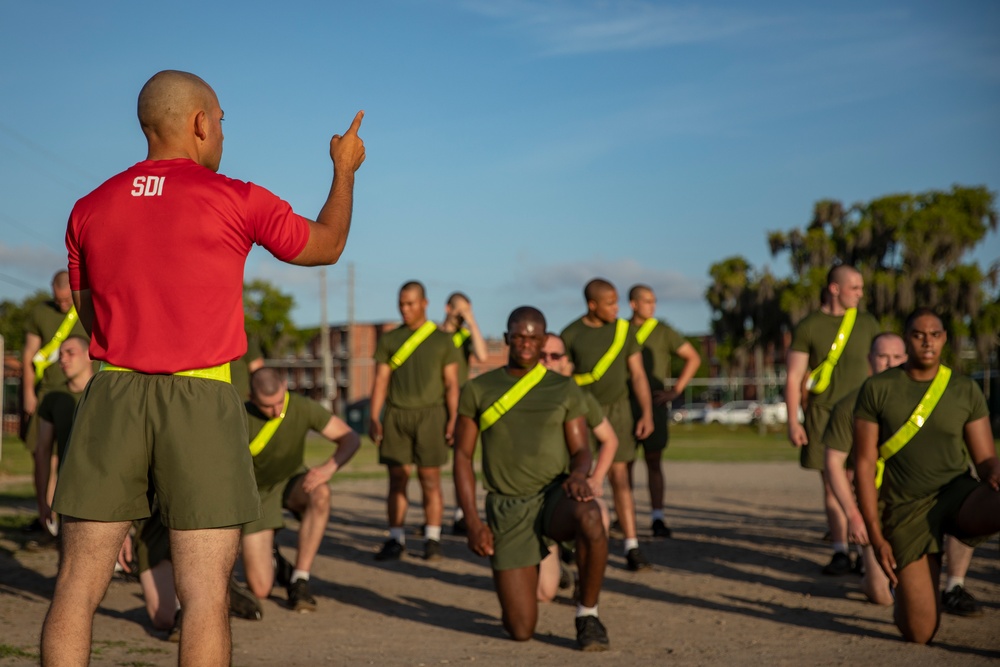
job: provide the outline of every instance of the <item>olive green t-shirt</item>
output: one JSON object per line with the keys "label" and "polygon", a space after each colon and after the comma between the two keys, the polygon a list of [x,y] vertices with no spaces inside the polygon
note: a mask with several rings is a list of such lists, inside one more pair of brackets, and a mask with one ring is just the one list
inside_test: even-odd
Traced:
{"label": "olive green t-shirt", "polygon": [[644,343],[640,344],[644,367],[651,390],[662,390],[665,386],[664,381],[670,374],[670,366],[672,355],[687,342],[683,336],[661,320],[652,330]]}
{"label": "olive green t-shirt", "polygon": [[[540,382],[488,429],[481,433],[484,486],[488,491],[508,496],[524,497],[538,494],[566,471],[569,463],[569,455],[565,440],[564,423],[587,413],[583,391],[570,379],[548,370]],[[470,380],[462,390],[458,413],[478,422],[481,415],[520,379],[508,374],[505,368],[499,368]]]}
{"label": "olive green t-shirt", "polygon": [[[258,488],[277,484],[291,477],[303,466],[304,459],[305,438],[311,430],[321,432],[330,421],[332,414],[317,402],[295,393],[290,393],[288,406],[284,418],[263,450],[253,458],[253,466]],[[255,438],[268,420],[252,402],[246,402],[250,442]]]}
{"label": "olive green t-shirt", "polygon": [[72,392],[65,383],[61,386],[51,388],[47,391],[40,404],[37,411],[38,417],[53,424],[56,444],[56,451],[61,460],[64,456],[67,442],[68,443],[73,424],[76,406],[84,392]]}
{"label": "olive green t-shirt", "polygon": [[[448,364],[459,362],[460,352],[455,346],[450,334],[437,330],[430,334],[410,355],[403,364],[391,372],[387,398],[387,405],[403,409],[416,409],[442,405],[445,401],[445,390],[443,370]],[[377,363],[389,364],[391,358],[414,332],[402,324],[396,329],[385,334],[378,341],[374,358]]]}
{"label": "olive green t-shirt", "polygon": [[[30,313],[24,327],[24,332],[37,335],[41,340],[40,347],[45,347],[52,339],[67,315],[60,311],[54,301],[47,301],[34,307]],[[58,363],[58,350],[53,364],[47,367],[40,380],[36,376],[36,384],[39,392],[66,384],[67,379]],[[90,340],[79,319],[74,324],[68,336],[78,336]]]}
{"label": "olive green t-shirt", "polygon": [[242,400],[246,401],[250,395],[250,376],[249,363],[263,357],[263,353],[259,344],[255,338],[248,337],[248,348],[246,353],[236,361],[231,362],[230,366],[231,370],[231,382]]}
{"label": "olive green t-shirt", "polygon": [[855,406],[861,389],[860,385],[838,401],[832,410],[822,442],[827,447],[850,455],[853,446],[854,436],[854,420]]}
{"label": "olive green t-shirt", "polygon": [[[458,366],[458,382],[460,387],[464,385],[468,380],[470,369],[470,359],[473,353],[472,339],[471,336],[463,339],[458,334],[465,329],[461,329],[457,332],[451,333],[443,332],[451,338],[459,354],[457,358]],[[455,344],[456,336],[461,343]]]}
{"label": "olive green t-shirt", "polygon": [[[968,472],[970,459],[964,438],[964,425],[989,415],[982,391],[970,378],[954,373],[934,410],[919,430],[906,445],[886,461],[880,498],[890,506],[932,495],[958,476]],[[880,445],[892,436],[908,419],[930,386],[931,381],[918,382],[911,379],[902,367],[896,367],[869,379],[861,389],[855,412],[855,418],[878,424]]]}
{"label": "olive green t-shirt", "polygon": [[[879,332],[878,321],[869,313],[859,311],[854,326],[837,364],[832,373],[830,385],[822,394],[809,394],[808,404],[831,408],[845,395],[862,384],[869,375],[870,368],[867,359],[872,340]],[[796,326],[790,350],[807,353],[809,357],[809,369],[815,369],[827,358],[843,318],[818,311],[809,315]]]}
{"label": "olive green t-shirt", "polygon": [[[566,327],[561,334],[566,346],[567,353],[574,365],[574,374],[589,373],[610,348],[614,339],[616,328],[615,321],[596,328],[589,326],[580,318]],[[630,325],[624,346],[609,368],[599,380],[583,387],[587,391],[593,394],[602,405],[610,405],[628,396],[629,386],[628,357],[640,350],[636,337],[637,328]]]}

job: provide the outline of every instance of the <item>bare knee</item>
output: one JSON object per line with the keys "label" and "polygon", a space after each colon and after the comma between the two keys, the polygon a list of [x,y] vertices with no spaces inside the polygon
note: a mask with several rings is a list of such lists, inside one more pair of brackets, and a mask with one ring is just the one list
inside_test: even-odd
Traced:
{"label": "bare knee", "polygon": [[595,501],[590,501],[586,503],[581,503],[576,513],[577,523],[577,534],[586,541],[592,543],[603,541],[607,539],[601,508],[599,504]]}
{"label": "bare knee", "polygon": [[533,622],[529,622],[523,619],[513,620],[506,616],[503,619],[504,628],[513,640],[521,642],[530,640],[533,636],[535,627]]}
{"label": "bare knee", "polygon": [[330,497],[331,499],[330,489],[328,485],[324,483],[319,485],[310,492],[309,497],[309,503],[312,508],[321,510],[330,507]]}

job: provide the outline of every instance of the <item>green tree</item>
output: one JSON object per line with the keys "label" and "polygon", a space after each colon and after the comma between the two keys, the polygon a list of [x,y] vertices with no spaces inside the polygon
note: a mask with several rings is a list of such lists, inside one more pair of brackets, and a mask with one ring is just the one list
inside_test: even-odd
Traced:
{"label": "green tree", "polygon": [[17,352],[23,349],[25,324],[31,311],[35,306],[52,298],[51,292],[44,290],[39,290],[20,302],[5,300],[0,303],[0,333],[3,337],[6,353]]}
{"label": "green tree", "polygon": [[258,279],[244,285],[243,297],[246,329],[248,336],[254,338],[259,342],[265,357],[281,356],[288,347],[295,347],[297,342],[297,330],[291,319],[290,314],[295,305],[294,297],[281,291],[269,281]]}
{"label": "green tree", "polygon": [[767,271],[757,272],[741,257],[730,258],[711,267],[712,284],[706,293],[720,340],[731,344],[742,339],[744,348],[769,341],[819,307],[827,271],[837,261],[857,267],[866,281],[866,307],[887,329],[900,330],[904,318],[917,306],[928,306],[941,314],[951,334],[955,351],[971,345],[984,363],[995,350],[1000,327],[1000,312],[996,292],[1000,265],[996,264],[984,271],[977,263],[962,260],[998,226],[994,194],[984,187],[954,186],[946,192],[935,190],[917,194],[895,194],[845,208],[841,202],[825,199],[815,204],[812,220],[804,229],[769,232],[767,240],[773,257],[787,255],[792,274],[786,279],[777,280]]}

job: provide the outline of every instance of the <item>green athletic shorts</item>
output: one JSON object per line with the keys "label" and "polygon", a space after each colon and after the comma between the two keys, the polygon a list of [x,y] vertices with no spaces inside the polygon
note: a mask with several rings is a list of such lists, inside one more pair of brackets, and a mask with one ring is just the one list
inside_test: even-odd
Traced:
{"label": "green athletic shorts", "polygon": [[812,404],[806,409],[804,427],[809,443],[800,448],[800,466],[805,469],[820,470],[825,469],[825,446],[822,441],[832,413],[831,409],[823,406]]}
{"label": "green athletic shorts", "polygon": [[494,554],[490,557],[492,570],[507,570],[538,565],[548,553],[549,545],[555,543],[547,536],[554,511],[560,499],[566,497],[562,486],[566,476],[561,476],[536,496],[514,497],[491,493],[487,494],[485,505],[487,523],[493,533],[494,543]]}
{"label": "green athletic shorts", "polygon": [[242,528],[242,535],[248,535],[266,530],[278,530],[284,526],[283,510],[287,507],[289,496],[296,482],[303,478],[309,469],[304,466],[286,481],[263,487],[258,487],[263,515],[261,519],[244,524]]}
{"label": "green athletic shorts", "polygon": [[[662,452],[668,445],[669,438],[668,425],[669,408],[666,405],[658,406],[653,405],[652,410],[654,429],[652,434],[644,440],[636,440],[637,448],[641,446],[645,452]],[[631,403],[633,419],[637,423],[641,415],[641,410],[637,404]],[[634,440],[634,433],[632,437]]]}
{"label": "green athletic shorts", "polygon": [[136,536],[134,542],[134,555],[137,562],[139,573],[149,570],[164,561],[171,560],[169,537],[169,530],[162,522],[162,518],[158,506],[155,506],[149,518],[141,520],[136,522]]}
{"label": "green athletic shorts", "polygon": [[[613,462],[629,462],[635,459],[636,451],[636,442],[634,432],[635,427],[630,400],[627,396],[609,405],[601,405],[604,412],[618,439],[618,447]],[[596,458],[598,443],[592,432],[589,439]]]}
{"label": "green athletic shorts", "polygon": [[964,502],[980,483],[968,474],[962,474],[947,484],[936,494],[906,503],[884,508],[881,515],[884,535],[892,548],[898,571],[925,555],[943,552],[944,534],[952,535],[968,545],[973,547],[987,540],[990,536],[970,536],[961,534],[954,525],[954,518]]}
{"label": "green athletic shorts", "polygon": [[444,436],[447,423],[447,409],[443,404],[424,408],[404,409],[386,406],[383,424],[383,438],[380,445],[379,462],[385,465],[404,465],[415,464],[420,467],[439,467],[447,464],[449,449]]}
{"label": "green athletic shorts", "polygon": [[261,513],[249,448],[245,408],[232,385],[217,380],[169,375],[151,375],[134,372],[101,371],[92,379],[81,397],[73,430],[61,468],[53,508],[66,516],[98,521],[130,521],[150,516],[151,486],[155,489],[165,524],[172,529],[202,529],[233,526],[260,518]]}

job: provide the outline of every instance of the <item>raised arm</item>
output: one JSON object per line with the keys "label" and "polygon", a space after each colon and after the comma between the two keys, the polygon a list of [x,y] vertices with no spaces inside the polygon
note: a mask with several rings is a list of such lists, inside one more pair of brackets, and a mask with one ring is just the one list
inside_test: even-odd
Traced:
{"label": "raised arm", "polygon": [[486,344],[474,316],[471,306],[465,301],[465,306],[461,312],[464,322],[464,326],[470,331],[470,340],[472,344],[472,356],[481,363],[486,363],[488,353]]}
{"label": "raised arm", "polygon": [[290,262],[297,265],[310,266],[334,264],[339,260],[347,241],[352,219],[355,172],[365,160],[365,146],[358,133],[365,112],[359,111],[345,134],[332,136],[330,143],[330,153],[334,169],[333,181],[328,196],[315,221],[310,221],[308,242],[301,252]]}

